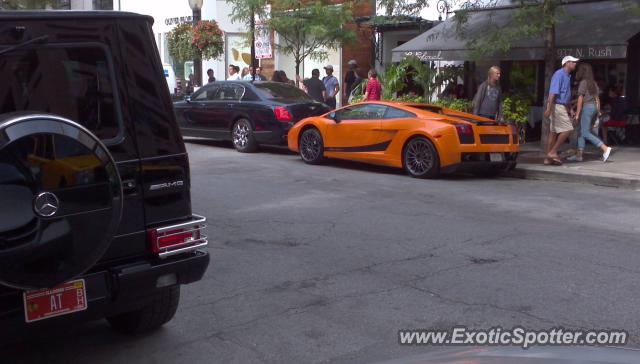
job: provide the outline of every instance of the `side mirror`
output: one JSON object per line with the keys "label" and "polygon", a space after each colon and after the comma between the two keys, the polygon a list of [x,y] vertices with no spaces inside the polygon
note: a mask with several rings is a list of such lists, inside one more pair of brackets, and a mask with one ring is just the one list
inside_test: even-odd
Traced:
{"label": "side mirror", "polygon": [[341,121],[338,115],[335,111],[328,113],[328,118],[329,118],[335,121],[336,124],[341,122],[339,121]]}
{"label": "side mirror", "polygon": [[186,95],[184,98],[184,102],[185,101],[188,103],[192,102],[191,101],[191,97],[190,95]]}

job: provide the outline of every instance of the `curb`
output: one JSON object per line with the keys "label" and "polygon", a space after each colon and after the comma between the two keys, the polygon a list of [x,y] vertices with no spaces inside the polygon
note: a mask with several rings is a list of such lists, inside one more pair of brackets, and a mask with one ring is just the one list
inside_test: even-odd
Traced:
{"label": "curb", "polygon": [[579,183],[618,188],[636,190],[640,191],[640,179],[619,174],[603,172],[592,172],[588,173],[569,170],[561,167],[555,167],[554,170],[550,170],[546,167],[534,165],[518,164],[516,169],[507,173],[507,177],[536,180],[542,180]]}

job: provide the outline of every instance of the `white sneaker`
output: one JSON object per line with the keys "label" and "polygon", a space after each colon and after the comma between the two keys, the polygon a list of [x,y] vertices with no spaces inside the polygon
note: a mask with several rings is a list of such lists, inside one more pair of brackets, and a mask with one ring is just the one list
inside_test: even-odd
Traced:
{"label": "white sneaker", "polygon": [[603,154],[603,162],[607,162],[611,154],[612,150],[611,146],[610,148],[609,146],[606,151]]}

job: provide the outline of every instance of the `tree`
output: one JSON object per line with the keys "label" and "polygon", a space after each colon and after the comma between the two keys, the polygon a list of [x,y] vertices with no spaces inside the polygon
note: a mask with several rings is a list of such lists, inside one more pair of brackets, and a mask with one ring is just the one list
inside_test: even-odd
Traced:
{"label": "tree", "polygon": [[280,41],[274,46],[283,53],[290,55],[294,59],[296,75],[300,75],[300,65],[304,59],[308,58],[320,61],[328,58],[328,50],[335,50],[342,44],[348,43],[354,40],[356,36],[354,31],[344,25],[353,22],[352,7],[353,3],[347,1],[337,6],[326,0],[313,0],[302,3],[296,0],[273,0],[272,5],[274,10],[267,22],[269,28],[277,33]]}
{"label": "tree", "polygon": [[[263,20],[267,18],[267,8],[268,2],[265,0],[226,0],[226,2],[232,6],[231,21],[234,23],[238,22],[246,25],[246,30],[251,28],[252,19],[257,18]],[[247,40],[250,44],[254,41],[252,31],[245,32]]]}
{"label": "tree", "polygon": [[383,9],[386,16],[403,15],[417,16],[424,8],[429,6],[430,0],[379,0],[377,4],[378,9]]}

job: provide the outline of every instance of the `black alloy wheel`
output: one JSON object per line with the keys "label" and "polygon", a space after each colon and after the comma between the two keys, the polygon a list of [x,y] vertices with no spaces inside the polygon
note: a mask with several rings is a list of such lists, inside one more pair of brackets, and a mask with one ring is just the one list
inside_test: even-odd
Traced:
{"label": "black alloy wheel", "polygon": [[302,159],[305,163],[312,164],[317,164],[321,163],[324,159],[324,149],[322,137],[317,129],[311,128],[304,131],[301,135],[299,145],[300,155]]}
{"label": "black alloy wheel", "polygon": [[418,178],[436,178],[439,174],[439,159],[436,149],[430,141],[424,137],[417,137],[410,140],[406,145],[403,152],[403,160],[404,168],[411,177]]}
{"label": "black alloy wheel", "polygon": [[255,152],[258,148],[258,145],[254,137],[253,133],[253,129],[249,120],[242,118],[235,122],[232,128],[232,141],[234,146],[237,151],[245,153]]}

